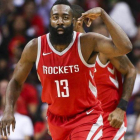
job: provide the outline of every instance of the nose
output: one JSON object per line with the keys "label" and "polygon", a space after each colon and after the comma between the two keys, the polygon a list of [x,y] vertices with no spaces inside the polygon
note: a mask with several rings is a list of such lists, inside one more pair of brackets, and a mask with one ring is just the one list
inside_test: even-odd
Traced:
{"label": "nose", "polygon": [[63,20],[60,16],[57,23],[59,25],[63,25],[64,23],[63,24]]}

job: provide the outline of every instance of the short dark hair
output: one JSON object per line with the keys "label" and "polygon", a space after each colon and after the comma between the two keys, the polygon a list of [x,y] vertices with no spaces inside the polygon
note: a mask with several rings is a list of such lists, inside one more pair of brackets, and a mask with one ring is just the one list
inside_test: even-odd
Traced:
{"label": "short dark hair", "polygon": [[85,12],[83,8],[81,6],[77,5],[72,5],[73,15],[75,19],[76,17],[76,20],[82,16],[82,12],[83,14]]}
{"label": "short dark hair", "polygon": [[62,4],[70,6],[72,9],[72,5],[66,0],[56,0],[56,1],[53,5],[52,7],[56,5]]}
{"label": "short dark hair", "polygon": [[65,5],[69,6],[71,8],[72,14],[73,16],[73,12],[72,5],[67,1],[69,0],[56,0],[56,1],[51,8],[52,11],[53,6],[62,4]]}

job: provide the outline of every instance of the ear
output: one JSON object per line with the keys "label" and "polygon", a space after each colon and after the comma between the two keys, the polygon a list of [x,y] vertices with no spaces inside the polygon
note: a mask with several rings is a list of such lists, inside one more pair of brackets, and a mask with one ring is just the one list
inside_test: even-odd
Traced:
{"label": "ear", "polygon": [[81,28],[83,25],[83,20],[78,20],[76,23],[76,25],[77,29]]}
{"label": "ear", "polygon": [[84,19],[80,17],[80,18],[77,19],[76,25],[77,29],[81,28],[83,25]]}
{"label": "ear", "polygon": [[92,23],[92,20],[88,18],[87,17],[84,21],[84,22],[88,28],[89,27],[90,27]]}

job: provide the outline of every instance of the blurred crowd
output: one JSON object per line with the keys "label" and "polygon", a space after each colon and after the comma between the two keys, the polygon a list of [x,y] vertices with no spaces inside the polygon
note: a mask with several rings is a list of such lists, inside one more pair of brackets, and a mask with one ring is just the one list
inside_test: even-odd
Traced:
{"label": "blurred crowd", "polygon": [[[34,38],[42,35],[48,33],[50,9],[55,0],[0,0],[0,117],[3,113],[5,101],[5,93],[7,85],[11,77],[16,64],[20,58],[23,50],[28,41]],[[125,137],[126,140],[140,140],[140,118],[138,119],[139,114],[140,116],[140,7],[140,0],[126,0],[122,1],[116,0],[68,0],[73,4],[77,4],[84,8],[85,11],[94,7],[100,6],[119,24],[126,33],[131,40],[133,45],[133,49],[131,53],[128,54],[128,56],[134,65],[137,71],[136,79],[132,96],[129,102],[127,111],[128,127]],[[41,102],[41,87],[40,83],[37,78],[36,69],[35,65],[34,65],[24,85],[19,98],[18,99],[15,109],[16,126],[15,133],[11,132],[11,134],[8,138],[11,140],[21,139],[28,140],[52,140],[48,133],[48,127],[46,119],[46,115],[47,105]],[[105,25],[99,17],[93,23],[90,28],[84,28],[88,32],[96,32],[104,35],[110,37]]]}

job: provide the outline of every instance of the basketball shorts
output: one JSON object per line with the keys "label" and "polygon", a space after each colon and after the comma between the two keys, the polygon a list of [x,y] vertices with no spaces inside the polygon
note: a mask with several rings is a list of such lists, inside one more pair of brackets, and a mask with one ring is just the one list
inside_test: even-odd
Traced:
{"label": "basketball shorts", "polygon": [[126,132],[127,126],[127,122],[126,115],[125,115],[123,124],[122,125],[120,128],[115,128],[111,126],[109,120],[108,122],[108,117],[111,112],[107,112],[103,114],[103,121],[104,125],[103,126],[103,135],[102,140],[124,140],[124,136]]}
{"label": "basketball shorts", "polygon": [[47,119],[49,126],[49,130],[51,134],[53,140],[100,140],[102,136],[103,121],[102,116],[102,110],[98,107],[95,108],[95,107],[87,110],[70,118],[67,117],[63,117],[57,116],[53,114],[48,110],[47,115]]}

